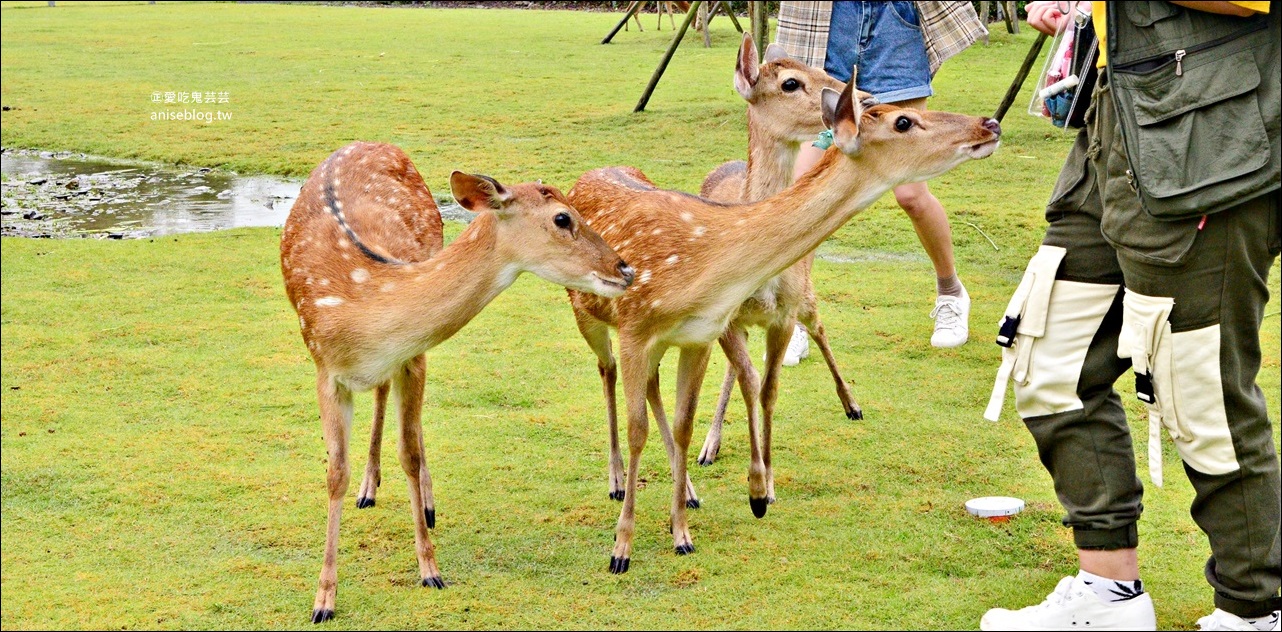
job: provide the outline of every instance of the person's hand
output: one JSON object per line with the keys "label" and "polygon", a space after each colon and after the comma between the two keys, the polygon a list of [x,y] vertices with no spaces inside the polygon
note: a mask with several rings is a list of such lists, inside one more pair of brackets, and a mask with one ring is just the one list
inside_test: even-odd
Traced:
{"label": "person's hand", "polygon": [[1033,28],[1048,35],[1055,35],[1071,16],[1075,7],[1079,10],[1089,11],[1090,2],[1036,1],[1028,3],[1025,7],[1027,15],[1027,23]]}

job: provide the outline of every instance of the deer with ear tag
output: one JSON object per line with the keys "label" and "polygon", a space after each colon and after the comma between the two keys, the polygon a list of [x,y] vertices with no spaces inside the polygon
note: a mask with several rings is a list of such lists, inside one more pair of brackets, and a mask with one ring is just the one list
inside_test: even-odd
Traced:
{"label": "deer with ear tag", "polygon": [[[658,407],[658,364],[669,347],[678,347],[677,400],[671,431],[673,445],[669,454],[674,490],[670,511],[675,552],[688,555],[694,548],[687,521],[687,458],[695,407],[713,341],[721,337],[738,308],[761,287],[807,255],[848,220],[899,183],[932,178],[968,160],[990,156],[998,144],[1000,126],[990,119],[940,112],[921,112],[880,105],[865,109],[854,95],[854,81],[840,93],[825,88],[822,93],[824,123],[834,130],[835,145],[809,174],[775,196],[750,204],[729,205],[655,187],[638,169],[612,166],[583,174],[570,191],[569,199],[594,229],[637,268],[636,284],[626,294],[614,299],[569,291],[579,329],[597,356],[602,373],[616,370],[607,328],[617,327],[628,425],[629,458],[623,500],[609,570],[616,574],[629,570],[635,523],[635,501],[640,459],[648,434],[647,400]],[[768,476],[755,426],[750,425],[749,503],[759,518],[766,513]],[[779,357],[787,338],[767,340],[768,352]]]}

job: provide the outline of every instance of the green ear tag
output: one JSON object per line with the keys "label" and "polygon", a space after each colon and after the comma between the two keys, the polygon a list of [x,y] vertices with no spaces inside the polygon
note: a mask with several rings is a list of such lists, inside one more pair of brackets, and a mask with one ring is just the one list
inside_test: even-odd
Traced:
{"label": "green ear tag", "polygon": [[814,147],[825,150],[829,148],[833,145],[833,130],[825,130],[819,134],[817,139],[813,144]]}

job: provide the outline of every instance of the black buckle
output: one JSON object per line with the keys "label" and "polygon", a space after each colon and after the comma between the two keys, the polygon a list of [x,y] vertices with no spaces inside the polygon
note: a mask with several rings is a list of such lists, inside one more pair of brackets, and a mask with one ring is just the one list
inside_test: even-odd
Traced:
{"label": "black buckle", "polygon": [[1135,372],[1135,385],[1137,398],[1142,401],[1148,404],[1154,404],[1156,401],[1151,374]]}
{"label": "black buckle", "polygon": [[1022,317],[1017,315],[1013,317],[1007,315],[1000,327],[996,342],[997,345],[1008,348],[1013,346],[1018,327]]}

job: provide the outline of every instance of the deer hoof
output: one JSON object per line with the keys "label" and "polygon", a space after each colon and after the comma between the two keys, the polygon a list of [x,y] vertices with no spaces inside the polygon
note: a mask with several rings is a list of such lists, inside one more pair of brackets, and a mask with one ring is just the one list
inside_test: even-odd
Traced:
{"label": "deer hoof", "polygon": [[686,500],[686,507],[689,509],[699,509],[701,506],[701,501],[696,498],[690,498]]}
{"label": "deer hoof", "polygon": [[318,624],[333,619],[335,614],[333,610],[325,609],[315,609],[312,614],[312,624]]}
{"label": "deer hoof", "polygon": [[433,587],[439,589],[444,589],[446,586],[443,579],[439,576],[422,578],[421,583],[422,587]]}
{"label": "deer hoof", "polygon": [[621,490],[609,492],[609,498],[616,501],[623,501],[625,498],[625,491]]}
{"label": "deer hoof", "polygon": [[610,569],[609,569],[612,574],[622,574],[628,571],[630,564],[630,558],[618,558],[611,556]]}
{"label": "deer hoof", "polygon": [[430,509],[424,509],[426,524],[429,529],[434,529],[436,522],[436,513],[434,508]]}
{"label": "deer hoof", "polygon": [[846,415],[849,420],[856,421],[861,420],[864,418],[862,410],[858,408],[854,408],[854,409],[846,411]]}
{"label": "deer hoof", "polygon": [[683,544],[675,547],[675,551],[677,555],[686,555],[694,553],[695,548],[693,544]]}
{"label": "deer hoof", "polygon": [[751,510],[755,517],[759,519],[765,516],[769,503],[769,498],[751,498],[749,499]]}
{"label": "deer hoof", "polygon": [[358,498],[357,505],[358,508],[361,509],[367,508],[375,506],[376,502],[374,498],[360,497],[362,498]]}

